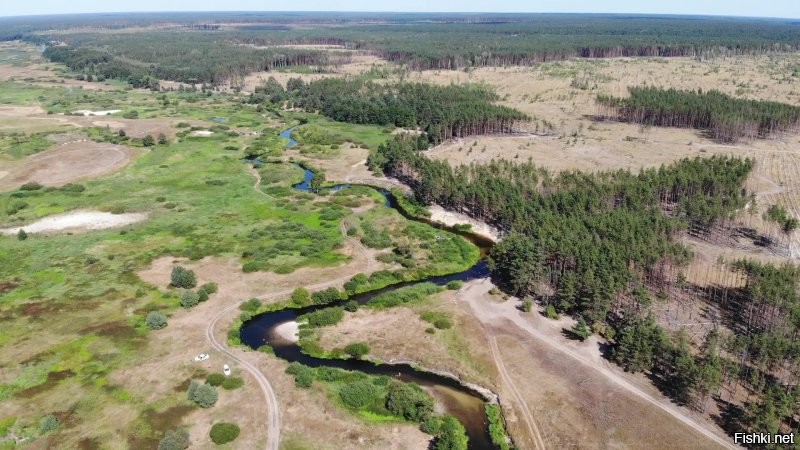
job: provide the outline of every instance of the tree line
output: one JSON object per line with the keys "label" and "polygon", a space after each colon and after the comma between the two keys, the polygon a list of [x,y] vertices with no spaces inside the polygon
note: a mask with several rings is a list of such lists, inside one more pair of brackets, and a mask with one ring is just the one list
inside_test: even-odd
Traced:
{"label": "tree line", "polygon": [[[342,64],[349,61],[350,56],[314,50],[291,48],[259,48],[232,41],[224,35],[206,31],[160,32],[142,33],[73,33],[62,35],[55,33],[45,38],[65,42],[70,46],[49,46],[44,55],[54,62],[65,62],[64,57],[74,65],[69,68],[90,73],[100,70],[108,77],[126,80],[131,74],[159,79],[195,84],[202,83],[216,85],[227,83],[239,85],[247,74],[258,71],[267,71],[294,66]],[[98,68],[96,59],[104,60]]]}
{"label": "tree line", "polygon": [[734,142],[742,138],[748,139],[767,138],[783,132],[796,132],[800,123],[800,107],[772,101],[762,101],[735,98],[715,90],[705,91],[690,91],[644,86],[629,88],[629,97],[620,98],[601,94],[597,98],[597,102],[606,108],[604,114],[622,121],[648,125],[672,127],[694,128],[706,130],[714,139],[725,142]]}
{"label": "tree line", "polygon": [[431,144],[437,144],[447,139],[479,134],[513,133],[522,122],[529,120],[528,116],[514,109],[493,104],[497,97],[493,90],[481,85],[460,85],[438,86],[421,83],[402,82],[393,84],[380,84],[361,78],[346,79],[340,78],[329,78],[306,83],[299,79],[289,79],[286,90],[274,80],[268,80],[250,99],[254,102],[268,101],[278,103],[288,100],[292,106],[319,112],[332,119],[349,123],[387,125],[424,131],[424,136]]}

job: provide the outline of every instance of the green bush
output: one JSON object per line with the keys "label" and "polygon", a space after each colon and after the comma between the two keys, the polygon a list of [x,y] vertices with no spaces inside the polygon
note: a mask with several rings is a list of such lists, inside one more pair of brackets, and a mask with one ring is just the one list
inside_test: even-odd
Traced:
{"label": "green bush", "polygon": [[486,404],[485,409],[489,425],[489,433],[493,444],[500,450],[510,450],[504,425],[500,405]]}
{"label": "green bush", "polygon": [[211,407],[216,403],[218,396],[216,389],[212,386],[207,384],[202,384],[193,379],[188,389],[188,399],[203,408],[207,408]]}
{"label": "green bush", "polygon": [[234,390],[239,388],[244,385],[244,380],[239,377],[226,377],[222,384],[222,388],[226,390]]}
{"label": "green bush", "polygon": [[39,190],[43,188],[43,186],[37,182],[33,181],[32,182],[28,182],[20,186],[20,190],[26,191],[30,191]]}
{"label": "green bush", "polygon": [[335,288],[331,287],[322,291],[314,292],[311,297],[313,303],[319,305],[327,304],[339,301],[343,298],[341,293]]}
{"label": "green bush", "polygon": [[344,309],[349,312],[355,312],[358,310],[359,304],[354,300],[350,300],[352,301],[348,301],[344,306]]}
{"label": "green bush", "polygon": [[20,229],[17,234],[17,236],[18,240],[23,241],[27,239],[28,238],[28,234],[26,233],[24,229]]}
{"label": "green bush", "polygon": [[307,306],[311,304],[311,297],[309,291],[304,288],[300,287],[292,291],[291,299],[294,304],[300,306]]}
{"label": "green bush", "polygon": [[436,450],[466,450],[468,447],[468,439],[465,428],[458,420],[451,416],[447,415],[443,419],[438,435],[433,447]]}
{"label": "green bush", "polygon": [[344,404],[350,408],[359,409],[374,403],[379,399],[381,393],[378,387],[368,380],[360,380],[354,382],[345,384],[340,388],[339,393],[341,399]]}
{"label": "green bush", "polygon": [[198,290],[204,292],[209,295],[216,293],[218,291],[218,287],[217,283],[211,282],[202,285]]}
{"label": "green bush", "polygon": [[295,376],[295,383],[297,387],[307,388],[311,387],[316,377],[316,369],[297,363],[291,363],[285,372]]}
{"label": "green bush", "polygon": [[464,284],[463,281],[458,280],[455,280],[451,281],[446,284],[446,288],[449,290],[458,290],[462,288]]}
{"label": "green bush", "polygon": [[433,398],[417,385],[412,383],[394,383],[390,386],[386,401],[386,408],[395,415],[402,417],[408,420],[420,422],[425,420],[430,417],[433,412],[434,404]]}
{"label": "green bush", "polygon": [[206,384],[217,387],[221,385],[222,385],[226,378],[224,374],[220,373],[210,373],[206,378]]}
{"label": "green bush", "polygon": [[[545,308],[544,314],[547,318],[556,320],[559,318],[559,314],[553,305],[549,304]],[[523,304],[523,311],[529,312],[532,307],[532,303],[527,299]]]}
{"label": "green bush", "polygon": [[452,323],[450,319],[446,318],[440,318],[433,322],[435,328],[440,329],[447,329],[451,328],[453,324]]}
{"label": "green bush", "polygon": [[45,416],[40,420],[39,429],[42,434],[44,434],[55,430],[60,426],[59,421],[54,415],[50,414]]}
{"label": "green bush", "polygon": [[344,352],[352,357],[357,359],[361,359],[361,358],[369,353],[370,349],[368,345],[364,343],[359,342],[357,343],[353,343],[348,345],[344,348]]}
{"label": "green bush", "polygon": [[301,319],[306,319],[310,327],[318,327],[336,325],[344,316],[344,309],[341,307],[328,307],[300,316]]}
{"label": "green bush", "polygon": [[218,445],[229,443],[235,440],[240,435],[240,429],[236,424],[221,422],[213,425],[210,431],[210,437],[213,442]]}
{"label": "green bush", "polygon": [[158,450],[184,450],[188,448],[190,443],[189,434],[186,430],[182,428],[167,431],[159,443]]}
{"label": "green bush", "polygon": [[367,306],[379,308],[388,308],[423,299],[430,295],[440,292],[442,288],[432,283],[427,282],[401,288],[378,295],[367,302]]}
{"label": "green bush", "polygon": [[532,301],[528,299],[527,299],[523,301],[522,306],[522,310],[525,312],[530,312],[532,309]]}
{"label": "green bush", "polygon": [[243,311],[255,312],[260,308],[262,304],[260,300],[256,298],[253,298],[243,303],[238,308]]}
{"label": "green bush", "polygon": [[420,428],[423,432],[434,436],[438,434],[441,428],[442,423],[442,419],[440,417],[432,416],[422,421]]}
{"label": "green bush", "polygon": [[199,295],[192,291],[188,290],[184,290],[181,294],[180,301],[181,305],[185,308],[191,308],[195,306],[199,303]]}
{"label": "green bush", "polygon": [[197,283],[195,275],[193,271],[188,270],[181,266],[175,266],[171,273],[171,286],[175,287],[180,288],[190,289],[195,287]]}
{"label": "green bush", "polygon": [[167,326],[167,317],[163,313],[156,311],[152,311],[147,314],[145,322],[147,327],[152,330],[156,330],[161,329]]}

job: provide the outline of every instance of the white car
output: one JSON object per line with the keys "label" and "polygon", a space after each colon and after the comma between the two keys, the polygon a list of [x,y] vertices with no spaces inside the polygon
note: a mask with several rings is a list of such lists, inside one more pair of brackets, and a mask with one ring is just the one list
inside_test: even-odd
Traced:
{"label": "white car", "polygon": [[230,365],[224,364],[223,368],[223,372],[225,376],[230,376],[231,374],[231,370],[229,366]]}
{"label": "white car", "polygon": [[194,360],[197,361],[204,361],[209,359],[210,357],[211,356],[207,353],[202,353],[195,356]]}

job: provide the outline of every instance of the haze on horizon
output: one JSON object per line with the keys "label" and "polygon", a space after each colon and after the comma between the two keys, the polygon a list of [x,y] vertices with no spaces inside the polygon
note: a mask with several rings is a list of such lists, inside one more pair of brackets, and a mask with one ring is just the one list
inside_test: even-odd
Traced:
{"label": "haze on horizon", "polygon": [[188,9],[186,2],[155,0],[121,1],[93,0],[75,0],[68,2],[50,1],[10,2],[3,7],[0,16],[91,13],[204,11],[212,12],[225,11],[282,11],[393,12],[440,12],[531,13],[615,13],[648,14],[712,15],[733,16],[788,18],[800,18],[800,2],[792,0],[776,0],[768,2],[747,0],[730,0],[723,2],[715,0],[683,0],[652,2],[645,2],[629,0],[612,0],[600,4],[591,0],[564,0],[556,4],[518,0],[465,0],[457,2],[450,0],[408,0],[401,2],[378,2],[367,0],[299,0],[285,7],[278,3],[270,5],[258,0],[231,0],[224,2],[205,0],[195,0]]}

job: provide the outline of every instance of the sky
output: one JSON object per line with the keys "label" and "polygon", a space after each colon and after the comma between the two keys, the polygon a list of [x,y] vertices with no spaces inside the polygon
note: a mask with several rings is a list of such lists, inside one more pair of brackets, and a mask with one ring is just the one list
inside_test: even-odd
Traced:
{"label": "sky", "polygon": [[800,1],[794,0],[608,0],[601,1],[593,0],[528,1],[524,0],[394,0],[390,1],[372,0],[294,0],[290,1],[260,0],[194,0],[190,2],[163,0],[1,0],[0,16],[103,12],[156,11],[379,11],[406,12],[570,12],[725,15],[738,16],[800,18]]}

